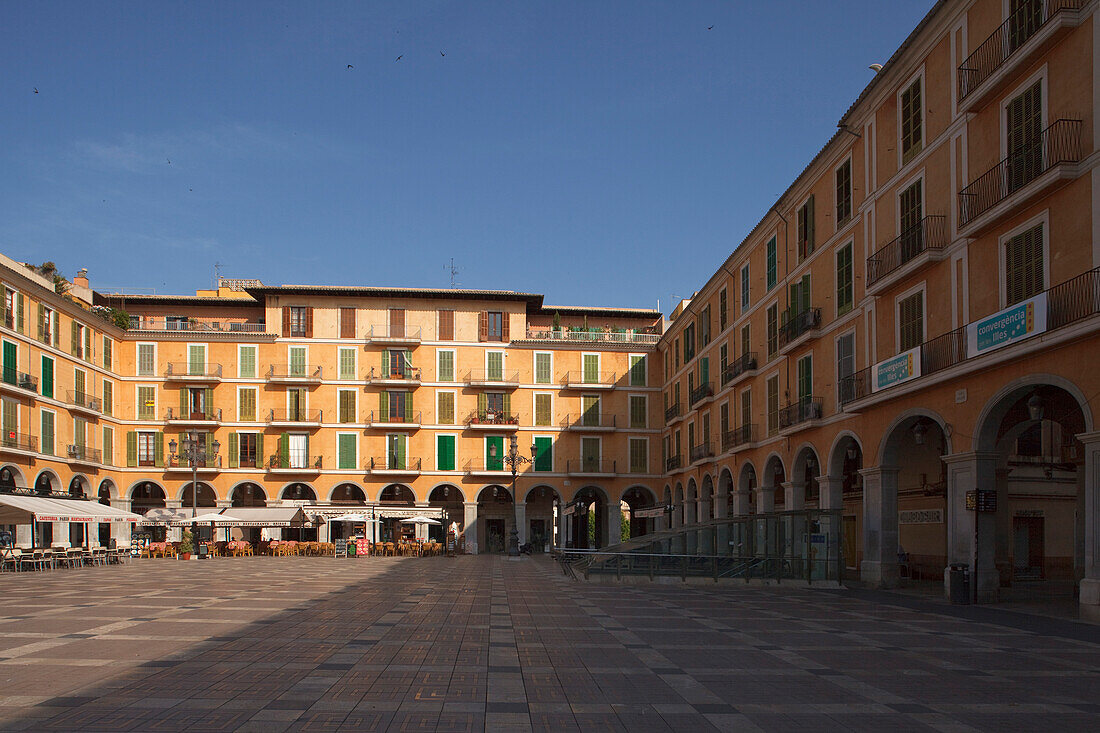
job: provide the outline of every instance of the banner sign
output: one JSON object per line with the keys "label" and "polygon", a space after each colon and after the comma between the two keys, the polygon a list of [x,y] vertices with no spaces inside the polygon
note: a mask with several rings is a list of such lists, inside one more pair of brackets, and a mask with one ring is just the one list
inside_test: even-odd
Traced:
{"label": "banner sign", "polygon": [[1047,294],[1044,292],[1032,298],[1009,307],[989,317],[967,325],[967,355],[971,357],[997,349],[1044,332],[1047,324]]}
{"label": "banner sign", "polygon": [[910,380],[920,376],[920,346],[878,363],[873,367],[872,384],[872,393]]}
{"label": "banner sign", "polygon": [[924,510],[911,510],[899,512],[899,524],[943,524],[943,509],[926,509]]}
{"label": "banner sign", "polygon": [[640,509],[633,512],[633,516],[636,518],[658,518],[669,514],[668,507],[664,506],[660,506],[658,507]]}

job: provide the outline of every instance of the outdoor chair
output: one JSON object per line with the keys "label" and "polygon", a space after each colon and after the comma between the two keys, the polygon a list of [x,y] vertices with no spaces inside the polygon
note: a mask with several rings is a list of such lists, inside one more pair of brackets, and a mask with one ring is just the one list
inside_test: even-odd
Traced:
{"label": "outdoor chair", "polygon": [[82,566],[91,558],[91,552],[82,548],[69,548],[66,553],[66,561],[69,567]]}

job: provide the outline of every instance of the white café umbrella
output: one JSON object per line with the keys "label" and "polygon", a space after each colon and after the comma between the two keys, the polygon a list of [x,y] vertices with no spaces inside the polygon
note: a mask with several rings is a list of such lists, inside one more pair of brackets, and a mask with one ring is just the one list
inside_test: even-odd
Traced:
{"label": "white caf\u00e9 umbrella", "polygon": [[335,522],[339,522],[360,523],[370,521],[370,519],[364,515],[356,513],[350,513],[333,517],[325,517],[326,521],[330,523]]}
{"label": "white caf\u00e9 umbrella", "polygon": [[172,523],[177,526],[185,524],[201,524],[211,523],[226,526],[243,521],[235,517],[229,515],[213,512],[175,521]]}
{"label": "white caf\u00e9 umbrella", "polygon": [[440,521],[431,518],[423,515],[419,515],[401,520],[402,523],[413,524],[441,525]]}

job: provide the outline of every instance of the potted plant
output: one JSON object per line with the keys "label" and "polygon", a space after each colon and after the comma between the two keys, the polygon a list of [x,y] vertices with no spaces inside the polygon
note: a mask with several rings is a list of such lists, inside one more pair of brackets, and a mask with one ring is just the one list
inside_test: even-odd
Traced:
{"label": "potted plant", "polygon": [[558,311],[555,311],[553,316],[552,327],[552,331],[555,337],[560,337],[562,330],[560,315]]}
{"label": "potted plant", "polygon": [[177,546],[178,557],[182,560],[189,560],[194,548],[192,538],[192,532],[189,530],[184,530],[181,534],[181,539]]}

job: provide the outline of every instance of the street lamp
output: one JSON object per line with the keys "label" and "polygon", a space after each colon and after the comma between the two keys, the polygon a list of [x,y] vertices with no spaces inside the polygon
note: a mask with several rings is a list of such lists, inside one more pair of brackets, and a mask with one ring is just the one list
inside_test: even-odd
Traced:
{"label": "street lamp", "polygon": [[[215,439],[210,446],[213,456],[207,456],[205,442],[201,441],[198,433],[186,433],[179,445],[175,439],[170,440],[169,445],[170,452],[179,458],[188,460],[192,468],[193,479],[192,484],[192,517],[197,516],[197,470],[200,460],[205,464],[207,459],[217,455],[220,450],[220,442]],[[180,450],[177,456],[177,446]]]}
{"label": "street lamp", "polygon": [[[518,525],[518,515],[515,514],[518,501],[516,491],[517,472],[520,465],[525,464],[533,464],[537,456],[537,445],[533,443],[531,447],[531,459],[518,453],[518,440],[513,434],[510,438],[508,453],[502,457],[503,462],[509,465],[512,478],[512,489],[514,520],[514,525],[510,533],[508,544],[508,555],[513,556],[519,556]],[[490,456],[495,458],[497,450],[494,443],[489,450]]]}

